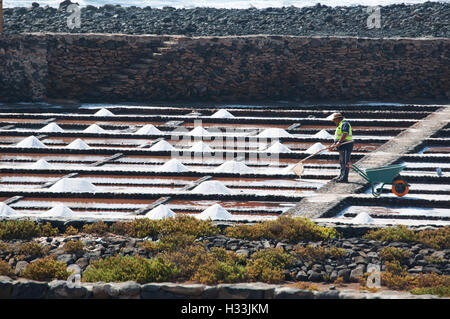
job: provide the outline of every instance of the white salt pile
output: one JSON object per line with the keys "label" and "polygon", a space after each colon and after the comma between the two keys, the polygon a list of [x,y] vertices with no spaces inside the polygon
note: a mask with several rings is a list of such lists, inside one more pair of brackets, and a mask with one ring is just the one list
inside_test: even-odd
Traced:
{"label": "white salt pile", "polygon": [[75,215],[73,211],[69,208],[62,204],[59,204],[54,207],[46,212],[43,213],[39,215],[39,217],[43,217],[62,218],[71,218]]}
{"label": "white salt pile", "polygon": [[93,124],[91,125],[82,132],[93,133],[104,133],[107,131],[105,130],[96,124]]}
{"label": "white salt pile", "polygon": [[292,170],[292,168],[297,164],[291,164],[285,167],[286,168],[281,169],[281,173],[284,174],[295,174]]}
{"label": "white salt pile", "polygon": [[[317,143],[316,143],[306,150],[305,152],[309,154],[313,154],[317,152],[326,148],[324,145],[319,142]],[[322,154],[324,154],[328,153],[328,151],[323,151]]]}
{"label": "white salt pile", "polygon": [[317,133],[312,136],[316,138],[329,139],[334,137],[334,136],[330,134],[324,129],[323,129]]}
{"label": "white salt pile", "polygon": [[80,178],[63,178],[50,187],[49,190],[59,192],[95,192],[97,191],[97,187],[96,187],[90,182],[84,179]]}
{"label": "white salt pile", "polygon": [[64,132],[64,130],[59,126],[55,123],[50,123],[48,124],[39,130],[39,132]]}
{"label": "white salt pile", "polygon": [[200,141],[196,143],[188,150],[195,152],[212,152],[213,150],[208,145],[201,141]]}
{"label": "white salt pile", "polygon": [[211,118],[234,118],[234,115],[232,114],[228,111],[224,109],[223,109],[218,110],[218,111],[211,115]]}
{"label": "white salt pile", "polygon": [[246,164],[242,162],[238,162],[234,160],[232,160],[224,163],[213,170],[216,172],[228,173],[243,174],[253,174],[254,170],[246,165]]}
{"label": "white salt pile", "polygon": [[158,171],[169,172],[186,172],[190,170],[177,159],[175,158],[170,160],[163,165],[157,169]]}
{"label": "white salt pile", "polygon": [[75,140],[66,146],[66,148],[75,149],[88,149],[91,147],[81,139],[77,139]]}
{"label": "white salt pile", "polygon": [[160,220],[165,218],[174,217],[176,216],[176,213],[174,212],[165,205],[163,204],[161,204],[154,208],[144,216],[147,218],[158,220]]}
{"label": "white salt pile", "polygon": [[276,142],[266,150],[266,152],[275,153],[288,153],[292,152],[289,148],[279,142]]}
{"label": "white salt pile", "polygon": [[29,136],[20,142],[16,145],[17,147],[28,148],[47,148],[47,146],[45,145],[38,139],[34,136]]}
{"label": "white salt pile", "polygon": [[4,203],[2,201],[0,204],[0,217],[7,217],[15,215],[19,214],[13,209]]}
{"label": "white salt pile", "polygon": [[210,134],[207,130],[200,126],[198,126],[196,127],[188,133],[188,135],[195,136],[201,136],[210,135]]}
{"label": "white salt pile", "polygon": [[195,216],[197,218],[203,220],[211,219],[212,220],[229,220],[233,219],[233,216],[219,204],[215,204],[209,207],[201,213]]}
{"label": "white salt pile", "polygon": [[264,130],[257,135],[259,137],[274,138],[289,137],[293,137],[293,135],[292,135],[285,130],[280,128],[269,128]]}
{"label": "white salt pile", "polygon": [[53,168],[53,165],[49,164],[46,160],[42,159],[39,160],[31,165],[30,168],[35,169],[46,169]]}
{"label": "white salt pile", "polygon": [[162,132],[153,125],[151,124],[149,124],[142,127],[137,131],[136,130],[135,134],[148,135],[159,135],[163,134]]}
{"label": "white salt pile", "polygon": [[110,111],[104,108],[101,109],[94,114],[94,116],[114,116],[114,114]]}
{"label": "white salt pile", "polygon": [[164,140],[162,140],[160,141],[149,148],[149,150],[156,151],[172,151],[176,149],[171,145],[171,144]]}
{"label": "white salt pile", "polygon": [[193,193],[202,194],[231,194],[232,192],[231,190],[224,185],[219,181],[206,181],[200,184],[192,190]]}
{"label": "white salt pile", "polygon": [[371,216],[364,212],[363,212],[361,213],[360,213],[355,217],[351,220],[352,222],[360,224],[369,224],[374,222],[374,220]]}

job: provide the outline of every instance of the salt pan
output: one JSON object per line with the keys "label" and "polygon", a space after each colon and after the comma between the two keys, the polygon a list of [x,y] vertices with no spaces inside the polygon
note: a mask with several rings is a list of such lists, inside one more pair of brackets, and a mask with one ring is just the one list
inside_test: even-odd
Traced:
{"label": "salt pan", "polygon": [[212,147],[211,149],[208,145],[201,141],[200,141],[196,143],[188,150],[195,152],[213,152]]}
{"label": "salt pan", "polygon": [[80,178],[63,178],[50,187],[49,190],[53,191],[62,192],[96,192],[97,188],[90,182],[84,179]]}
{"label": "salt pan", "polygon": [[[305,152],[309,154],[313,154],[317,152],[326,148],[324,145],[319,142],[317,143],[316,143],[306,150]],[[329,153],[326,151],[321,152],[324,154]]]}
{"label": "salt pan", "polygon": [[53,168],[53,166],[43,159],[41,159],[31,165],[30,168],[35,169],[46,169]]}
{"label": "salt pan", "polygon": [[276,142],[266,150],[266,152],[277,153],[288,153],[292,152],[289,148],[279,142]]}
{"label": "salt pan", "polygon": [[261,132],[256,136],[260,137],[273,138],[290,137],[293,137],[293,135],[289,133],[285,130],[280,128],[268,128]]}
{"label": "salt pan", "polygon": [[94,116],[114,116],[114,114],[110,111],[104,108],[101,109],[94,114]]}
{"label": "salt pan", "polygon": [[171,172],[186,172],[190,170],[177,159],[175,158],[170,160],[163,165],[157,169],[158,171]]}
{"label": "salt pan", "polygon": [[7,217],[15,215],[19,214],[13,209],[4,203],[2,202],[0,202],[0,217]]}
{"label": "salt pan", "polygon": [[253,174],[254,170],[246,165],[242,162],[237,162],[233,160],[232,161],[228,161],[222,164],[213,170],[216,172],[230,173],[241,174]]}
{"label": "salt pan", "polygon": [[91,147],[81,139],[76,139],[68,145],[67,144],[66,148],[75,149],[88,149]]}
{"label": "salt pan", "polygon": [[171,145],[171,144],[164,140],[162,140],[160,141],[149,148],[149,150],[156,151],[172,151],[176,149]]}
{"label": "salt pan", "polygon": [[211,219],[212,220],[229,220],[233,219],[233,216],[219,204],[215,204],[209,207],[201,213],[197,215],[196,214],[196,218],[203,220]]}
{"label": "salt pan", "polygon": [[212,115],[211,114],[211,118],[234,118],[234,115],[232,114],[228,111],[224,109],[220,109]]}
{"label": "salt pan", "polygon": [[39,130],[41,132],[64,132],[64,130],[59,126],[55,123],[50,123],[48,124]]}
{"label": "salt pan", "polygon": [[352,222],[360,224],[369,224],[374,222],[374,219],[368,214],[364,212],[363,212],[361,213],[360,213],[355,217],[352,220]]}
{"label": "salt pan", "polygon": [[38,139],[34,136],[29,136],[20,142],[16,145],[17,147],[28,148],[47,148],[47,146],[45,145]]}
{"label": "salt pan", "polygon": [[312,136],[316,138],[329,139],[334,137],[334,136],[330,134],[324,129],[323,129],[317,133]]}
{"label": "salt pan", "polygon": [[59,204],[54,207],[46,212],[43,213],[39,215],[39,217],[43,217],[62,218],[69,218],[74,217],[74,212],[69,208],[62,204]]}
{"label": "salt pan", "polygon": [[85,132],[90,133],[104,133],[107,131],[105,130],[96,124],[93,124],[91,125],[87,128],[83,131]]}
{"label": "salt pan", "polygon": [[201,136],[210,135],[210,134],[207,130],[200,126],[198,126],[196,127],[188,133],[188,135],[195,136]]}
{"label": "salt pan", "polygon": [[157,220],[160,220],[165,218],[174,217],[176,216],[176,213],[174,212],[165,205],[163,204],[159,205],[153,209],[144,216],[147,218],[153,219]]}
{"label": "salt pan", "polygon": [[148,135],[159,135],[163,134],[162,132],[153,125],[151,124],[149,124],[142,127],[137,131],[136,130],[135,134]]}
{"label": "salt pan", "polygon": [[202,194],[231,194],[232,192],[231,190],[224,185],[219,181],[206,181],[195,187],[192,191],[193,193]]}

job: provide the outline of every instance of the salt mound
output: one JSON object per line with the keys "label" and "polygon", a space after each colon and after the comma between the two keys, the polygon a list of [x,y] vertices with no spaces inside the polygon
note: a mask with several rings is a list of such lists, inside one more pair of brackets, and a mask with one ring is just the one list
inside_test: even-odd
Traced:
{"label": "salt mound", "polygon": [[323,129],[317,133],[313,135],[313,137],[326,139],[333,138],[334,136],[330,134],[324,129]]}
{"label": "salt mound", "polygon": [[279,142],[276,142],[266,150],[266,152],[277,153],[288,153],[292,152],[289,148]]}
{"label": "salt mound", "polygon": [[192,190],[193,193],[204,194],[231,194],[232,192],[231,190],[224,185],[219,181],[206,181],[200,184]]}
{"label": "salt mound", "polygon": [[228,161],[222,164],[213,170],[216,172],[230,173],[243,174],[253,174],[254,170],[246,165],[245,163],[241,162],[237,162],[234,160],[230,161]]}
{"label": "salt mound", "polygon": [[154,151],[172,151],[176,149],[168,142],[164,140],[162,140],[160,141],[151,147],[150,146],[149,150]]}
{"label": "salt mound", "polygon": [[[305,152],[309,154],[313,154],[317,152],[326,148],[324,145],[319,142],[317,143],[316,143],[306,150]],[[326,153],[326,151],[322,152],[325,153]]]}
{"label": "salt mound", "polygon": [[280,128],[268,128],[261,132],[256,136],[260,137],[273,138],[290,137],[293,137],[293,135],[292,135],[285,130]]}
{"label": "salt mound", "polygon": [[207,130],[200,126],[198,126],[196,127],[188,133],[188,135],[195,136],[201,136],[210,135],[210,134]]}
{"label": "salt mound", "polygon": [[94,116],[114,116],[114,114],[110,111],[104,108],[101,109],[94,114]]}
{"label": "salt mound", "polygon": [[31,165],[30,168],[37,169],[46,169],[53,168],[53,166],[43,159],[41,159]]}
{"label": "salt mound", "polygon": [[107,131],[105,130],[96,124],[93,124],[91,125],[82,132],[93,133],[104,133]]}
{"label": "salt mound", "polygon": [[162,132],[153,125],[151,124],[149,124],[142,127],[137,131],[136,130],[135,134],[150,135],[159,135],[163,134]]}
{"label": "salt mound", "polygon": [[211,118],[234,118],[234,114],[233,116],[231,113],[224,109],[220,109],[220,110],[216,112],[212,115],[211,114]]}
{"label": "salt mound", "polygon": [[175,158],[170,160],[160,167],[159,166],[158,171],[171,172],[186,172],[190,170],[177,159]]}
{"label": "salt mound", "polygon": [[165,205],[164,204],[160,204],[162,205],[159,205],[146,214],[145,217],[147,218],[159,220],[166,218],[173,217],[177,216],[176,215],[176,213],[175,213]]}
{"label": "salt mound", "polygon": [[43,217],[49,217],[56,218],[54,217],[65,218],[69,218],[74,217],[74,212],[69,208],[62,204],[59,204],[54,207],[46,212],[43,213],[38,216]]}
{"label": "salt mound", "polygon": [[371,216],[364,212],[363,213],[359,213],[357,216],[352,219],[352,222],[360,224],[369,224],[374,222],[374,219],[370,217]]}
{"label": "salt mound", "polygon": [[196,215],[196,218],[203,220],[211,219],[212,220],[228,220],[233,219],[233,216],[219,204],[214,204],[216,205],[211,206],[198,215]]}
{"label": "salt mound", "polygon": [[97,188],[90,182],[84,179],[80,178],[63,178],[50,187],[49,190],[53,191],[62,192],[96,192]]}
{"label": "salt mound", "polygon": [[19,214],[16,211],[4,203],[2,201],[0,204],[0,217],[6,217],[15,215]]}
{"label": "salt mound", "polygon": [[213,151],[208,145],[201,141],[200,141],[196,143],[188,150],[195,152],[213,152]]}
{"label": "salt mound", "polygon": [[66,148],[75,149],[88,149],[91,147],[81,139],[76,139],[68,145],[67,144]]}
{"label": "salt mound", "polygon": [[64,132],[64,130],[59,126],[55,123],[50,123],[48,124],[39,130],[39,132]]}
{"label": "salt mound", "polygon": [[34,136],[29,136],[20,142],[16,145],[17,147],[28,148],[47,148],[47,146],[45,145]]}

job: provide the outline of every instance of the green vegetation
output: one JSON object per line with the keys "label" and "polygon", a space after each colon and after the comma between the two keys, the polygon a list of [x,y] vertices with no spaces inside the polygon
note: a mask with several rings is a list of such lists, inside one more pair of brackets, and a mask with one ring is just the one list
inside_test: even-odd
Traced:
{"label": "green vegetation", "polygon": [[28,265],[23,273],[23,277],[39,281],[50,281],[54,279],[66,280],[71,275],[66,271],[67,267],[65,263],[60,261],[56,261],[53,257],[46,257],[39,259]]}
{"label": "green vegetation", "polygon": [[151,282],[156,282],[167,281],[173,279],[177,272],[176,266],[172,263],[159,258],[146,259],[138,256],[120,256],[109,257],[94,262],[83,272],[82,277],[83,281],[88,282],[95,282],[99,281],[108,282],[112,282],[135,281],[141,284]]}
{"label": "green vegetation", "polygon": [[0,260],[0,276],[8,276],[10,277],[14,275],[14,272],[11,266],[6,262],[2,260]]}
{"label": "green vegetation", "polygon": [[399,261],[400,263],[404,263],[407,258],[411,257],[412,253],[408,250],[404,250],[399,248],[393,247],[383,247],[379,252],[379,256],[386,261]]}
{"label": "green vegetation", "polygon": [[50,223],[47,223],[44,225],[28,220],[10,220],[0,222],[0,239],[6,240],[11,239],[30,239],[36,237],[45,236],[49,237],[52,236],[56,236],[58,233],[58,229],[52,227]]}
{"label": "green vegetation", "polygon": [[421,243],[430,247],[437,249],[446,249],[450,248],[450,226],[446,226],[435,230],[425,230],[417,232],[407,228],[406,226],[400,225],[400,226],[383,228],[378,230],[369,231],[363,238],[380,241],[386,241],[393,242],[391,241],[404,242],[414,242]]}
{"label": "green vegetation", "polygon": [[285,278],[285,268],[293,263],[295,259],[294,257],[286,253],[281,249],[273,248],[269,248],[257,252],[253,254],[247,264],[246,270],[248,277],[251,281],[262,281],[268,283],[277,283],[282,282]]}
{"label": "green vegetation", "polygon": [[306,247],[301,246],[297,246],[295,251],[295,255],[301,260],[314,261],[314,262],[318,261],[322,261],[326,259],[331,257],[338,258],[343,258],[347,252],[345,249],[334,247],[327,248],[323,247],[318,247],[311,245],[304,246]]}
{"label": "green vegetation", "polygon": [[45,247],[44,247],[39,244],[35,242],[25,242],[20,245],[17,250],[18,254],[19,254],[23,257],[30,257],[34,259],[36,258],[45,256],[48,253],[49,249]]}
{"label": "green vegetation", "polygon": [[76,241],[69,241],[64,244],[64,251],[69,254],[80,254],[84,253],[85,249],[85,245],[82,241],[78,240]]}
{"label": "green vegetation", "polygon": [[255,240],[264,238],[290,242],[307,241],[314,241],[339,238],[340,234],[333,228],[323,227],[319,226],[313,222],[306,218],[296,218],[281,216],[275,220],[264,222],[252,225],[238,225],[234,227],[229,227],[225,230],[225,234],[229,237],[240,238]]}

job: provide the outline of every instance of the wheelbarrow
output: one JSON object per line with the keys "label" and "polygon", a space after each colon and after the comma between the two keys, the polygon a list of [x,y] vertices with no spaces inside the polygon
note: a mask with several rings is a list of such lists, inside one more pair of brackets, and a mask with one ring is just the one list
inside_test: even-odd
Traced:
{"label": "wheelbarrow", "polygon": [[[398,175],[406,166],[405,164],[398,164],[378,167],[364,170],[356,165],[349,163],[348,166],[358,173],[362,177],[369,183],[371,184],[372,195],[375,197],[379,197],[381,195],[383,188],[386,184],[392,185],[392,192],[397,196],[401,197],[406,195],[409,191],[409,184]],[[377,183],[381,183],[381,187],[375,190],[375,184],[379,184]]]}

